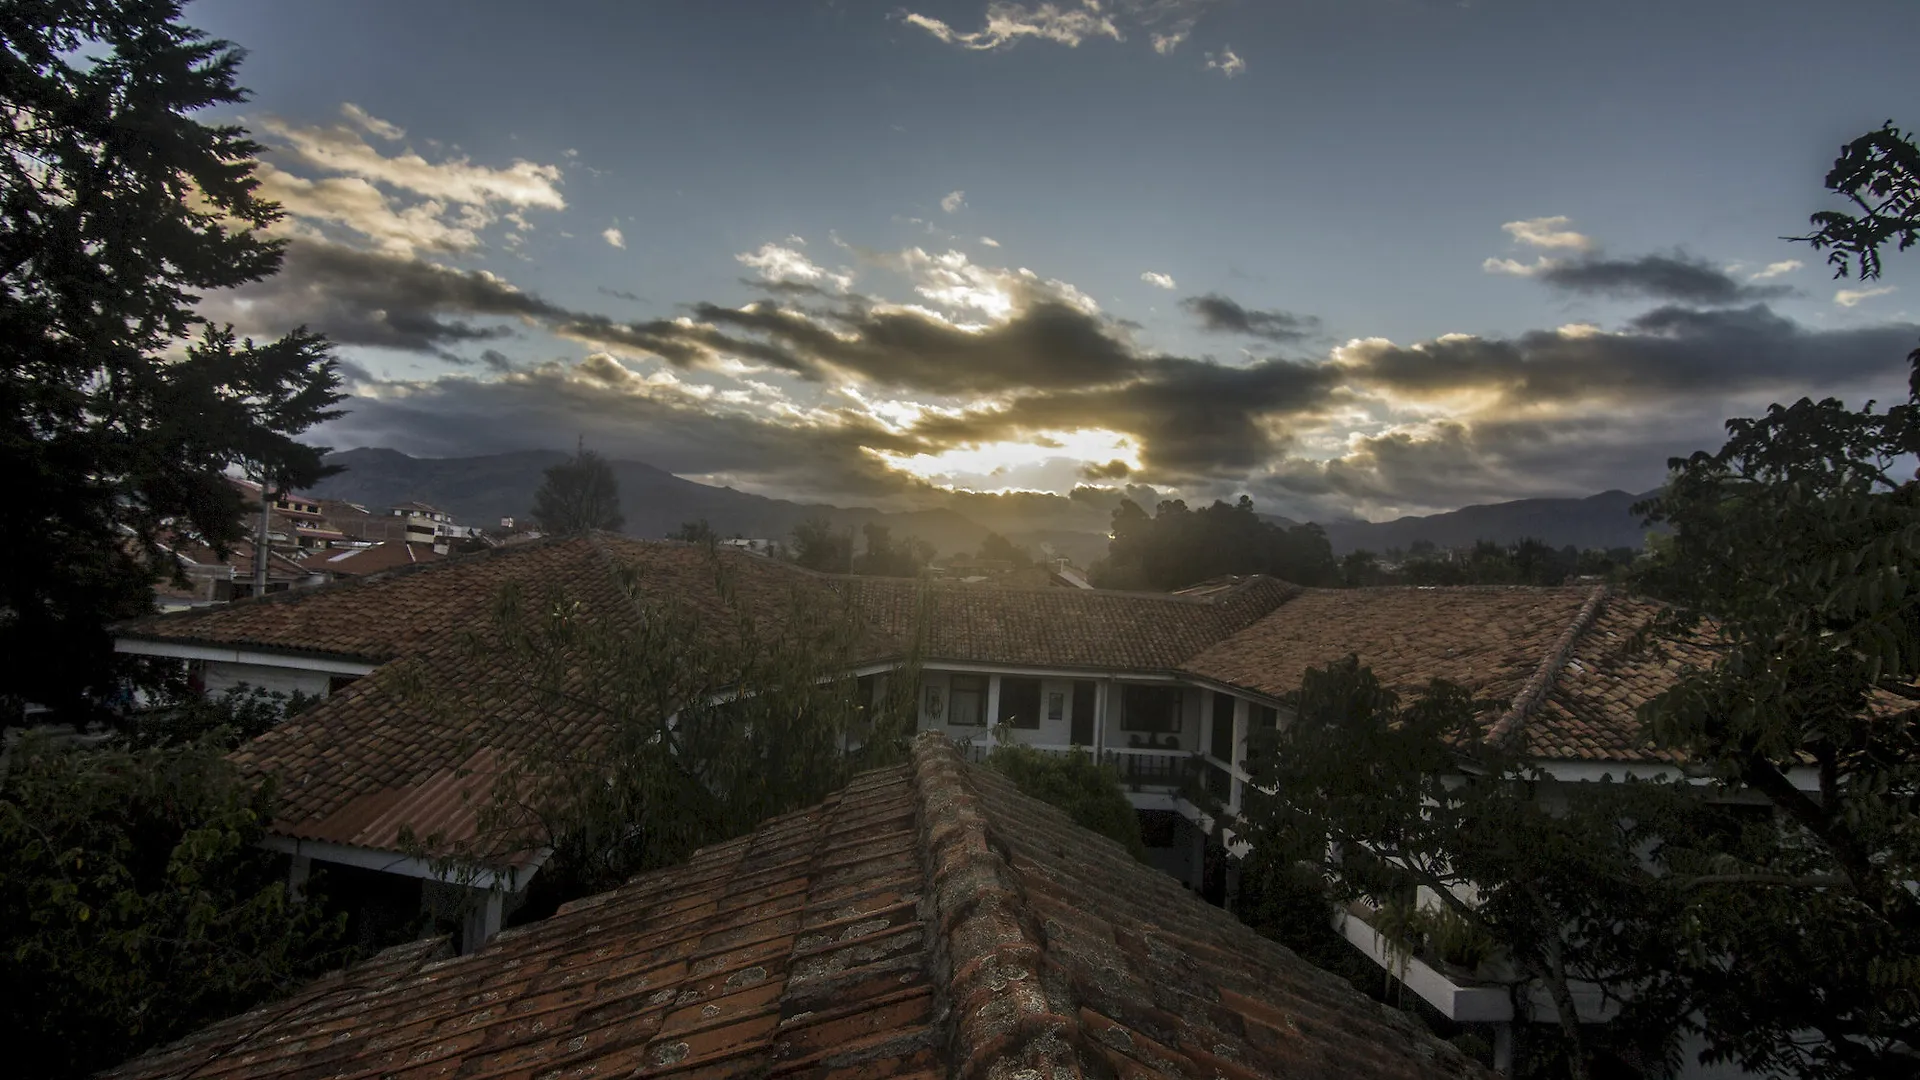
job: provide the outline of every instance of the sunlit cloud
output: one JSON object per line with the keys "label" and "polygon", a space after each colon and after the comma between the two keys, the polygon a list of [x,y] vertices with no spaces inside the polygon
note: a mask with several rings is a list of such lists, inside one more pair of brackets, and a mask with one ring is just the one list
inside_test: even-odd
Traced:
{"label": "sunlit cloud", "polygon": [[984,25],[980,30],[968,32],[957,31],[944,21],[917,13],[904,14],[904,21],[944,43],[966,49],[984,51],[1006,47],[1024,39],[1039,40],[1074,47],[1091,38],[1102,37],[1120,41],[1125,38],[1111,15],[1103,11],[1099,0],[1082,0],[1081,4],[1044,2],[1032,5],[995,0],[987,6]]}
{"label": "sunlit cloud", "polygon": [[1833,298],[1833,303],[1846,308],[1852,308],[1869,299],[1891,294],[1897,290],[1897,286],[1879,286],[1859,290],[1847,289],[1837,290]]}
{"label": "sunlit cloud", "polygon": [[818,265],[795,248],[768,242],[755,251],[735,255],[736,261],[759,272],[762,280],[775,283],[785,282],[819,286],[830,286],[843,292],[851,288],[854,280],[852,272],[846,270],[832,271]]}
{"label": "sunlit cloud", "polygon": [[1532,246],[1558,250],[1587,251],[1594,247],[1593,241],[1585,235],[1567,228],[1571,223],[1571,218],[1562,215],[1506,222],[1501,226],[1515,241]]}
{"label": "sunlit cloud", "polygon": [[1161,272],[1145,271],[1139,276],[1142,281],[1158,288],[1168,290],[1173,290],[1177,288],[1175,280],[1169,275]]}
{"label": "sunlit cloud", "polygon": [[624,249],[626,245],[622,231],[617,227],[609,227],[600,233],[604,241],[609,245],[618,249]]}
{"label": "sunlit cloud", "polygon": [[1223,48],[1219,54],[1210,53],[1206,54],[1205,69],[1218,71],[1228,79],[1232,79],[1245,72],[1247,66],[1243,58],[1233,52],[1231,48]]}
{"label": "sunlit cloud", "polygon": [[961,190],[954,190],[940,200],[940,205],[943,211],[949,214],[954,214],[966,206],[965,192]]}
{"label": "sunlit cloud", "polygon": [[348,119],[373,135],[389,141],[397,141],[405,138],[406,132],[396,125],[371,115],[357,105],[349,102],[342,104],[341,111]]}
{"label": "sunlit cloud", "polygon": [[1775,278],[1802,268],[1803,264],[1800,260],[1789,259],[1771,263],[1761,270],[1749,275],[1749,280],[1765,280]]}

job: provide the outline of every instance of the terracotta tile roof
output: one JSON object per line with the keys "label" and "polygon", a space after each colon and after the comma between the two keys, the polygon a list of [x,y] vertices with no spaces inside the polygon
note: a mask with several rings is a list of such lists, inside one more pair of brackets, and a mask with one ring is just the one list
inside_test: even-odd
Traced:
{"label": "terracotta tile roof", "polygon": [[1245,629],[1198,654],[1181,666],[1190,674],[1276,697],[1295,690],[1304,671],[1355,653],[1386,684],[1404,692],[1416,692],[1434,677],[1449,679],[1492,699],[1512,700],[1540,669],[1552,648],[1592,596],[1591,588],[1452,587],[1448,588],[1383,587],[1358,589],[1310,589]]}
{"label": "terracotta tile roof", "polygon": [[309,561],[318,567],[338,575],[366,575],[422,563],[440,561],[449,556],[435,551],[435,545],[430,543],[389,540],[364,548],[349,548],[316,553]]}
{"label": "terracotta tile roof", "polygon": [[1048,588],[1015,588],[815,574],[783,562],[725,549],[711,556],[698,545],[640,541],[603,534],[589,539],[547,540],[446,559],[431,567],[408,566],[294,594],[238,602],[221,608],[151,617],[117,625],[115,633],[128,637],[259,648],[378,661],[422,652],[447,633],[477,624],[497,590],[509,580],[544,586],[556,582],[575,592],[595,592],[611,584],[617,563],[640,567],[643,589],[718,610],[713,560],[726,567],[736,591],[771,600],[802,593],[851,597],[869,623],[872,660],[900,654],[912,632],[916,600],[924,591],[938,614],[930,628],[929,654],[945,659],[1113,669],[1172,669],[1184,658],[1252,622],[1299,590],[1272,578],[1251,578],[1207,597]]}
{"label": "terracotta tile roof", "polygon": [[[533,697],[475,677],[470,656],[453,638],[454,629],[484,623],[488,599],[503,582],[559,576],[587,614],[616,620],[630,615],[613,570],[631,556],[641,590],[719,612],[714,567],[726,566],[735,595],[769,622],[788,609],[795,594],[835,605],[850,594],[871,624],[861,657],[874,660],[899,655],[910,630],[918,582],[824,577],[756,556],[722,552],[718,565],[699,547],[603,538],[528,545],[520,555],[458,559],[353,585],[335,585],[307,595],[333,603],[241,604],[228,609],[232,619],[151,619],[135,625],[139,632],[173,631],[258,644],[296,642],[320,633],[336,652],[381,657],[404,655],[253,740],[233,755],[244,771],[279,779],[280,813],[274,832],[300,839],[398,851],[401,824],[437,853],[472,845],[491,791],[469,759],[484,748],[495,773],[547,734],[527,721],[537,711]],[[1289,595],[1290,588],[1266,578],[1212,603],[1152,596],[1049,589],[934,588],[930,652],[940,658],[1021,664],[1171,669],[1183,656]],[[584,747],[606,734],[605,718],[583,710],[549,719],[569,726],[569,738]],[[422,791],[457,793],[457,798],[421,800]],[[372,614],[389,602],[394,608],[385,618]]]}
{"label": "terracotta tile roof", "polygon": [[450,959],[433,942],[409,945],[128,1064],[109,1075],[126,1080],[304,1080],[377,1076],[578,1080],[616,1076],[827,1078],[1280,1077],[1433,1078],[1485,1075],[1457,1051],[1199,900],[1167,878],[960,757],[942,737],[919,740],[912,764],[864,775],[821,806],[766,822],[758,831],[501,936],[473,955]]}
{"label": "terracotta tile roof", "polygon": [[1171,672],[1187,659],[1277,608],[1301,590],[1277,579],[1255,576],[1207,597],[1046,587],[1025,588],[877,578],[839,578],[836,586],[851,590],[871,624],[883,635],[904,644],[910,637],[919,598],[928,600],[926,658],[1025,666]]}

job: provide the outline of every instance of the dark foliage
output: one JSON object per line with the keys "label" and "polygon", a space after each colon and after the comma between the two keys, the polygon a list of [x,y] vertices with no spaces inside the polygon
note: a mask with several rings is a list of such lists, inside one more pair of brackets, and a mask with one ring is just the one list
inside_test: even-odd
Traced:
{"label": "dark foliage", "polygon": [[294,436],[335,413],[337,377],[325,341],[301,330],[266,345],[242,340],[192,314],[200,292],[259,280],[278,269],[282,248],[253,232],[278,218],[278,207],[255,198],[254,145],[238,127],[202,125],[191,114],[245,98],[235,83],[239,51],[180,24],[180,4],[166,0],[25,0],[0,6],[0,105],[11,119],[0,127],[0,465],[16,494],[0,525],[1,700],[42,702],[79,714],[115,672],[105,623],[148,610],[151,583],[165,571],[153,543],[162,526],[193,531],[221,551],[242,534],[240,499],[224,475],[235,466],[277,488],[310,484],[324,475],[322,448],[294,442]]}
{"label": "dark foliage", "polygon": [[1118,772],[1113,767],[1096,762],[1088,753],[1077,747],[1065,755],[1046,753],[1009,741],[996,747],[987,758],[987,765],[1012,780],[1021,792],[1064,811],[1075,823],[1121,844],[1137,859],[1144,861],[1146,851],[1142,838],[1138,815],[1127,797]]}
{"label": "dark foliage", "polygon": [[1331,585],[1339,581],[1339,568],[1323,530],[1312,524],[1285,527],[1259,518],[1249,497],[1243,495],[1235,505],[1219,501],[1196,512],[1179,500],[1161,502],[1151,518],[1134,502],[1124,498],[1113,514],[1109,554],[1089,569],[1094,585],[1107,588],[1173,590],[1224,575],[1269,574],[1301,585]]}
{"label": "dark foliage", "polygon": [[581,535],[595,530],[618,531],[625,523],[620,508],[617,482],[608,461],[596,452],[582,448],[572,457],[545,470],[543,482],[537,491],[531,515],[544,532],[559,535]]}

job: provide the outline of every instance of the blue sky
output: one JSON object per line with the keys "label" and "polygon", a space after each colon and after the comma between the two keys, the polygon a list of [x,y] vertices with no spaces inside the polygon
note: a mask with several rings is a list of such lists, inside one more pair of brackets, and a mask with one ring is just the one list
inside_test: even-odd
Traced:
{"label": "blue sky", "polygon": [[1887,119],[1918,124],[1920,4],[1847,0],[1832,3],[1140,0],[545,4],[196,1],[188,21],[247,48],[245,120],[270,147],[267,189],[287,205],[294,246],[281,281],[209,302],[209,312],[265,334],[303,319],[341,340],[358,396],[326,439],[444,455],[588,442],[692,476],[776,494],[873,503],[937,502],[944,488],[1055,490],[1140,483],[1197,498],[1247,491],[1279,513],[1381,517],[1505,498],[1651,486],[1667,455],[1717,443],[1719,419],[1807,392],[1890,398],[1915,335],[1912,272],[1892,259],[1884,294],[1829,280],[1816,253],[1781,240],[1825,204],[1819,182],[1841,143]]}

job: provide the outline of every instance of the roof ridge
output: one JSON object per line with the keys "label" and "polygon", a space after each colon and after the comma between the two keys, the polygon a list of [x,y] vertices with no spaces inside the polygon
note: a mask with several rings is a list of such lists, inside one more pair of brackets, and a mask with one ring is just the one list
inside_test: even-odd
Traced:
{"label": "roof ridge", "polygon": [[954,1026],[951,1035],[953,1078],[968,1080],[1009,1071],[1039,1076],[1079,1076],[1077,1003],[1056,1000],[1042,981],[1044,948],[1022,889],[1007,860],[992,841],[984,813],[954,744],[940,732],[917,736],[913,748],[913,775],[933,932],[932,949],[936,985],[944,989]]}
{"label": "roof ridge", "polygon": [[1517,737],[1530,714],[1547,695],[1581,637],[1590,629],[1610,594],[1607,586],[1602,584],[1594,587],[1572,621],[1556,640],[1536,670],[1516,693],[1507,711],[1487,730],[1486,739],[1489,744],[1500,745]]}

